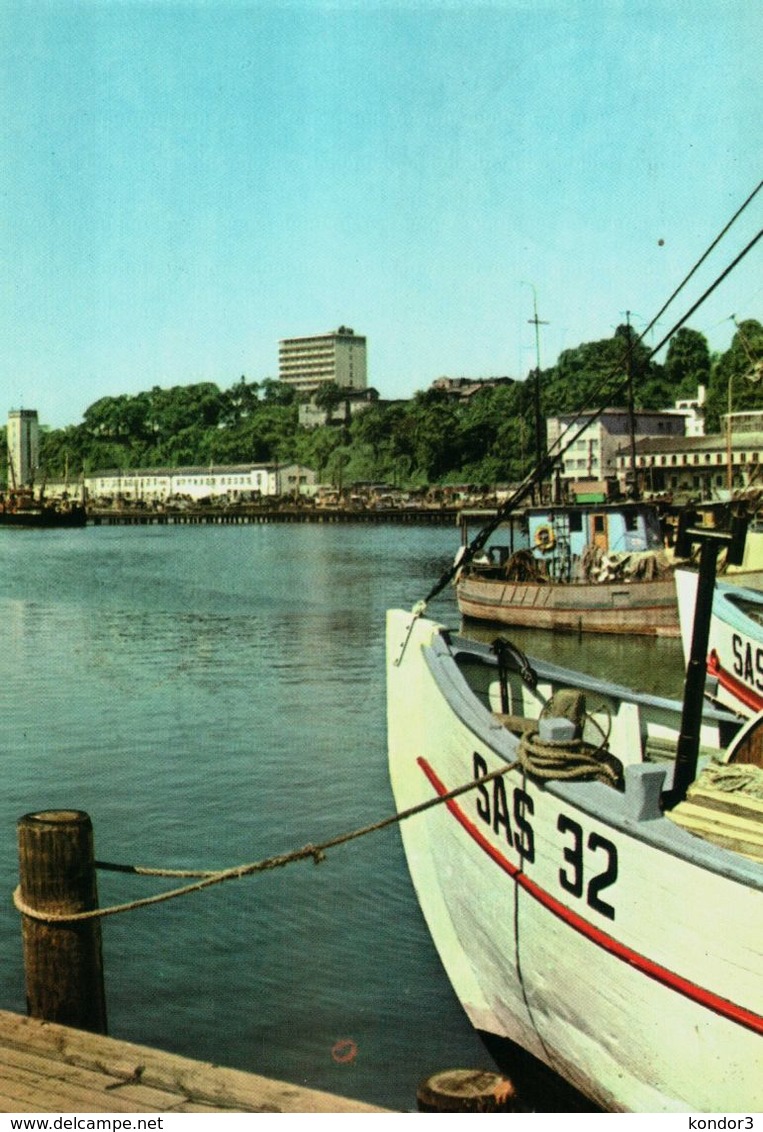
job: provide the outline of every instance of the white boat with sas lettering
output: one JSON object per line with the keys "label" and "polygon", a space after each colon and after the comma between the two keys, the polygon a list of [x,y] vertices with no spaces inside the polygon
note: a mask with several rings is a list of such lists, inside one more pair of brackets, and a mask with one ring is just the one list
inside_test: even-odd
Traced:
{"label": "white boat with sas lettering", "polygon": [[602,1110],[636,1112],[756,1112],[763,1108],[763,769],[759,758],[763,714],[741,726],[738,716],[702,703],[703,675],[692,652],[683,704],[525,658],[506,641],[491,647],[448,631],[416,611],[388,613],[387,646],[389,771],[398,810],[428,806],[400,824],[407,862],[429,930],[460,1003],[503,1070],[511,1075],[518,1049],[551,1068]]}
{"label": "white boat with sas lettering", "polygon": [[[708,642],[707,670],[712,682],[713,694],[717,701],[748,717],[763,710],[763,591],[717,579],[715,584]],[[675,574],[684,653],[688,657],[696,598],[697,574],[693,570],[679,569]]]}

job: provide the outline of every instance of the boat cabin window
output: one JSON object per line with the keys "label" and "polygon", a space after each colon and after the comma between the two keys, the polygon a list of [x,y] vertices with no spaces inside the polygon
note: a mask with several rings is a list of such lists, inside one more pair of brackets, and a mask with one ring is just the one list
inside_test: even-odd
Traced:
{"label": "boat cabin window", "polygon": [[602,515],[593,515],[593,529],[595,533],[603,533],[605,530],[605,517]]}
{"label": "boat cabin window", "polygon": [[583,517],[581,513],[571,512],[568,519],[569,529],[572,532],[580,532],[583,528]]}
{"label": "boat cabin window", "polygon": [[638,515],[634,512],[626,512],[624,517],[625,519],[625,527],[626,531],[636,531],[638,528]]}

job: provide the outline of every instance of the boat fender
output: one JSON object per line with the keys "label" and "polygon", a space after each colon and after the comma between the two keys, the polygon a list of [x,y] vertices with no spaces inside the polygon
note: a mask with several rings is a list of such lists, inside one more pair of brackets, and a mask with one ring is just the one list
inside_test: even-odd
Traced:
{"label": "boat fender", "polygon": [[545,553],[553,549],[555,542],[555,535],[553,529],[548,525],[542,525],[536,530],[535,537],[535,544],[538,549]]}

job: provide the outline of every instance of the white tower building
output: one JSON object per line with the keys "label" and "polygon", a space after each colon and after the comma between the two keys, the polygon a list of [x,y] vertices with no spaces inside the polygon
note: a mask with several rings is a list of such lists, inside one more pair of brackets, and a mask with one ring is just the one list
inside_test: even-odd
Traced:
{"label": "white tower building", "polygon": [[7,432],[8,454],[8,489],[19,488],[32,485],[35,480],[39,466],[39,427],[37,410],[10,410],[8,417]]}

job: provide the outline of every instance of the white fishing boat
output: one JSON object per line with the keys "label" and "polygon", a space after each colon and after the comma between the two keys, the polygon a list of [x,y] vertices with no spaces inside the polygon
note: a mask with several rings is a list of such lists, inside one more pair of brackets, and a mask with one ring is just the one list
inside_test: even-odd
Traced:
{"label": "white fishing boat", "polygon": [[[707,669],[713,693],[719,702],[748,717],[763,710],[763,591],[717,579],[715,585],[709,631]],[[688,658],[695,607],[698,576],[694,570],[680,569],[675,571],[675,577],[684,654]]]}
{"label": "white fishing boat", "polygon": [[763,770],[749,753],[759,748],[763,715],[741,727],[738,716],[699,701],[703,716],[690,721],[685,705],[527,659],[507,644],[492,648],[452,633],[417,612],[390,611],[387,630],[389,771],[398,810],[428,806],[400,824],[405,853],[419,902],[448,977],[473,1026],[510,1076],[517,1049],[534,1056],[603,1110],[643,1112],[755,1112],[763,1109],[763,790]]}

